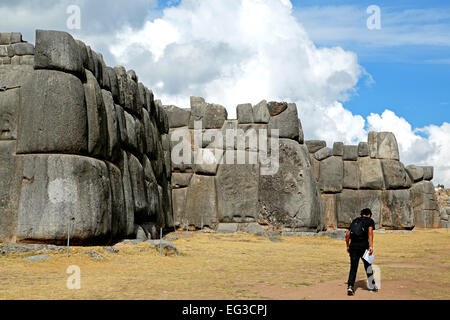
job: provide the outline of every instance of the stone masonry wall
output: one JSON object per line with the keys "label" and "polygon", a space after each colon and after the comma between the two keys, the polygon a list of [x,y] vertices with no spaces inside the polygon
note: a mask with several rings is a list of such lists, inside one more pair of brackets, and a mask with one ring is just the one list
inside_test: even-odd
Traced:
{"label": "stone masonry wall", "polygon": [[[181,227],[200,228],[204,226],[221,230],[259,233],[265,230],[280,231],[314,231],[323,230],[325,222],[320,194],[310,162],[295,104],[262,101],[258,105],[244,104],[237,106],[237,120],[228,120],[226,109],[222,106],[205,102],[203,98],[191,97],[191,109],[183,109],[173,106],[165,106],[169,120],[172,158],[190,153],[182,163],[172,162],[172,191],[175,225]],[[279,151],[279,165],[269,162],[275,154],[274,147]],[[279,129],[279,142],[270,136],[272,129]],[[189,148],[181,150],[182,141],[187,142]],[[196,130],[194,121],[201,121],[201,126]],[[237,163],[240,154],[245,163]],[[264,138],[264,132],[269,134],[267,142]],[[227,139],[227,133],[237,138]],[[221,133],[220,138],[226,141],[218,140],[217,133]],[[239,142],[238,137],[246,139]],[[257,142],[256,146],[251,141]],[[263,152],[267,148],[268,152]]]}
{"label": "stone masonry wall", "polygon": [[97,242],[103,243],[134,236],[138,233],[144,236],[155,233],[156,227],[173,228],[170,158],[170,150],[168,146],[168,118],[161,104],[154,101],[153,92],[140,83],[134,71],[127,71],[121,66],[113,68],[106,66],[101,55],[82,42],[63,32],[36,30],[36,46],[23,42],[20,33],[0,33],[0,241],[37,242],[61,242],[67,239],[68,225],[71,220],[71,243],[82,244]]}
{"label": "stone masonry wall", "polygon": [[415,227],[438,227],[448,223],[448,209],[438,207],[432,181],[433,167],[406,166],[400,162],[397,142],[394,135],[388,132],[370,132],[368,141],[351,146],[337,142],[329,149],[324,141],[305,141],[296,105],[290,103],[261,101],[258,105],[242,104],[237,106],[237,120],[229,120],[226,109],[221,105],[208,103],[202,98],[192,96],[189,110],[162,104],[138,79],[136,73],[121,66],[113,68],[106,66],[101,55],[65,32],[36,30],[36,46],[23,41],[20,33],[0,33],[0,241],[60,243],[66,241],[70,223],[71,244],[106,243],[125,238],[155,238],[159,227],[170,229],[175,227],[204,228],[233,232],[311,232],[347,227],[364,207],[372,208],[377,228],[396,229],[411,229]]}
{"label": "stone masonry wall", "polygon": [[326,224],[328,229],[345,228],[349,226],[352,219],[359,215],[362,208],[371,208],[376,227],[390,229],[411,229],[415,227],[432,227],[436,228],[440,226],[439,213],[432,183],[433,173],[433,167],[420,167],[412,165],[405,167],[399,160],[399,154],[397,142],[395,136],[389,132],[369,132],[368,142],[362,142],[357,145],[345,145],[341,142],[334,143],[333,148],[326,147],[325,141],[310,140],[306,141],[315,175],[320,187],[326,212]]}

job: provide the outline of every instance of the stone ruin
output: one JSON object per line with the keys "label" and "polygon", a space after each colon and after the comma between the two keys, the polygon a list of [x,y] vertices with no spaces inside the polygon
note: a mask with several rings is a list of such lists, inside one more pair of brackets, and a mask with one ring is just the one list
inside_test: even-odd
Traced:
{"label": "stone ruin", "polygon": [[[109,243],[126,238],[155,238],[160,227],[167,231],[178,228],[205,229],[262,233],[266,231],[287,233],[298,232],[313,232],[346,227],[364,206],[372,208],[377,226],[388,229],[411,229],[415,226],[437,227],[441,225],[432,179],[433,167],[404,166],[399,160],[397,143],[393,134],[370,132],[368,141],[355,146],[346,146],[338,142],[328,149],[324,141],[305,141],[296,104],[263,101],[257,105],[245,104],[237,106],[237,120],[229,120],[226,109],[220,105],[208,103],[203,98],[191,97],[190,110],[164,105],[139,81],[135,71],[119,67],[107,67],[101,54],[64,32],[36,30],[36,46],[23,41],[20,33],[0,33],[0,242],[44,242],[57,244],[66,241],[70,227],[70,239],[73,244]],[[189,142],[188,147],[180,150],[180,141]],[[180,155],[184,161],[174,161]],[[227,132],[235,133],[228,138]]]}
{"label": "stone ruin", "polygon": [[433,167],[422,167],[411,165],[405,167],[399,160],[399,153],[396,138],[391,132],[369,132],[368,142],[361,142],[357,145],[345,145],[341,142],[334,143],[332,148],[326,147],[325,141],[306,141],[315,176],[319,184],[326,213],[327,228],[346,228],[359,213],[362,208],[371,208],[376,228],[395,229],[412,229],[416,226],[421,227],[436,228],[440,227],[440,219],[433,185],[431,181],[433,177]]}
{"label": "stone ruin", "polygon": [[[221,224],[229,224],[223,230],[267,230],[285,233],[293,232],[331,230],[348,227],[353,219],[358,216],[362,208],[371,207],[377,228],[392,229],[412,229],[416,226],[437,228],[441,225],[439,212],[432,182],[434,167],[404,166],[399,160],[398,146],[395,136],[388,132],[369,132],[368,142],[362,142],[357,145],[345,145],[341,142],[334,143],[333,148],[326,147],[326,142],[317,140],[303,141],[303,133],[295,104],[262,101],[253,107],[249,103],[237,106],[237,120],[228,120],[224,106],[205,103],[201,98],[191,98],[191,109],[183,109],[172,106],[165,107],[169,118],[170,136],[179,131],[178,136],[187,135],[186,141],[192,140],[195,133],[192,123],[195,118],[201,119],[215,113],[214,122],[207,118],[202,129],[203,136],[212,137],[217,130],[234,129],[237,137],[245,135],[245,144],[234,144],[234,149],[223,147],[223,154],[242,149],[249,154],[253,153],[260,154],[259,149],[249,150],[248,143],[257,130],[279,129],[279,169],[274,175],[262,175],[260,165],[227,164],[219,152],[216,164],[205,169],[203,165],[185,166],[173,165],[172,179],[174,218],[176,226],[181,226],[188,221],[196,227],[200,227],[200,216],[208,215],[201,221],[215,227]],[[203,139],[201,146],[192,144],[193,153],[203,155],[207,149],[215,149],[217,144]],[[247,134],[250,130],[254,130],[252,134]]]}
{"label": "stone ruin", "polygon": [[153,93],[139,82],[136,74],[121,67],[112,68],[105,65],[102,55],[63,32],[37,30],[35,47],[23,41],[19,33],[0,33],[0,182],[0,241],[35,242],[61,242],[67,239],[69,222],[71,222],[70,238],[72,244],[103,243],[136,236],[139,231],[156,233],[154,226],[173,227],[170,184],[171,178],[170,151],[168,145],[168,117],[160,103],[154,100]]}

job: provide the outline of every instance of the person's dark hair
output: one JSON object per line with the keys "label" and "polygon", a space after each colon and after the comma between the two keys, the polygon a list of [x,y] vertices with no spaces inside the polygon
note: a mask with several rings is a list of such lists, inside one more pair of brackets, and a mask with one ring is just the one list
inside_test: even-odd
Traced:
{"label": "person's dark hair", "polygon": [[372,211],[368,208],[364,208],[366,209],[361,210],[361,216],[364,216],[362,215],[367,216],[367,214],[370,218],[372,215]]}

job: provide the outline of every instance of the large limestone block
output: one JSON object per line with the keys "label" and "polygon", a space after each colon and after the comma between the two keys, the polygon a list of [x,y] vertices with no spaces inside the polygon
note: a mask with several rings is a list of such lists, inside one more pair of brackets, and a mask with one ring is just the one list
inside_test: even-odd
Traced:
{"label": "large limestone block", "polygon": [[431,181],[433,179],[434,169],[432,166],[425,166],[423,167],[424,175],[424,180]]}
{"label": "large limestone block", "polygon": [[144,127],[143,123],[140,119],[136,118],[135,121],[136,138],[137,142],[137,151],[139,158],[142,158],[142,155],[145,153],[147,145],[146,140],[146,136]]}
{"label": "large limestone block", "polygon": [[348,161],[356,161],[358,158],[358,146],[354,145],[345,145],[343,149],[343,160]]}
{"label": "large limestone block", "polygon": [[173,209],[174,218],[174,222],[175,226],[179,226],[185,223],[185,221],[183,221],[185,210],[186,205],[187,195],[188,188],[182,188],[178,189],[172,189]]}
{"label": "large limestone block", "polygon": [[313,154],[310,154],[310,162],[314,175],[316,179],[316,181],[319,181],[320,177],[320,161],[314,158]]}
{"label": "large limestone block", "polygon": [[411,180],[404,167],[402,163],[396,160],[381,160],[384,177],[385,185],[386,189],[397,189],[410,188],[412,184]]}
{"label": "large limestone block", "polygon": [[150,221],[154,221],[158,220],[158,217],[163,215],[163,212],[162,205],[159,193],[159,187],[157,183],[155,182],[150,182],[146,181],[146,190],[148,206],[148,220]]}
{"label": "large limestone block", "polygon": [[137,112],[137,103],[136,96],[138,92],[138,86],[127,73],[123,66],[118,66],[114,68],[116,75],[118,87],[118,103],[127,111],[133,113]]}
{"label": "large limestone block", "polygon": [[268,101],[264,100],[257,104],[258,105],[253,106],[253,119],[255,123],[269,123],[270,115],[268,108],[267,102]]}
{"label": "large limestone block", "polygon": [[106,90],[111,91],[111,88],[109,75],[106,64],[104,61],[103,55],[99,53],[97,53],[98,62],[99,68],[99,73],[100,79],[97,79],[101,87],[101,88]]}
{"label": "large limestone block", "polygon": [[326,224],[327,230],[331,230],[336,229],[338,225],[337,222],[336,201],[336,194],[323,194],[321,195],[323,204],[325,209],[325,214]]}
{"label": "large limestone block", "polygon": [[137,151],[138,149],[138,142],[136,128],[136,120],[133,115],[132,115],[126,111],[124,111],[125,121],[125,127],[127,139],[127,147],[131,150]]}
{"label": "large limestone block", "polygon": [[17,216],[20,192],[20,188],[22,181],[22,172],[20,162],[15,156],[16,142],[14,141],[0,141],[0,241],[5,242],[14,241],[17,224]]}
{"label": "large limestone block", "polygon": [[360,200],[357,191],[345,189],[341,193],[336,194],[336,210],[337,214],[338,228],[347,228],[355,218],[359,216],[362,209],[360,205]]}
{"label": "large limestone block", "polygon": [[109,67],[107,67],[107,71],[110,82],[111,93],[116,104],[119,103],[119,90],[117,76],[113,68]]}
{"label": "large limestone block", "polygon": [[390,132],[378,132],[370,131],[369,134],[368,139],[369,153],[371,158],[382,159],[399,160],[399,154],[397,141],[394,134]]}
{"label": "large limestone block", "polygon": [[357,162],[355,161],[344,161],[343,164],[344,162],[343,171],[344,169],[343,178],[343,188],[348,189],[359,189],[359,183],[360,179],[359,166]]}
{"label": "large limestone block", "polygon": [[143,108],[142,113],[143,111],[143,116],[142,120],[144,133],[145,137],[145,153],[150,157],[155,157],[155,147],[156,149],[154,138],[155,140],[154,133],[155,128],[153,128],[153,123],[147,110]]}
{"label": "large limestone block", "polygon": [[37,30],[36,32],[35,59],[34,69],[43,69],[58,70],[74,74],[82,79],[85,77],[85,71],[79,45],[77,43],[70,34],[65,32]]}
{"label": "large limestone block", "polygon": [[20,33],[14,32],[2,33],[4,32],[0,33],[0,45],[6,45],[14,43],[22,42],[22,34]]}
{"label": "large limestone block", "polygon": [[272,137],[271,130],[279,130],[279,137],[288,139],[299,140],[300,122],[298,118],[298,114],[297,107],[295,103],[288,103],[286,109],[281,113],[277,115],[270,117],[268,127],[269,133]]}
{"label": "large limestone block", "polygon": [[55,242],[65,242],[67,238],[68,223],[73,218],[70,234],[72,244],[84,244],[97,241],[102,242],[109,239],[111,231],[112,215],[112,206],[109,176],[107,167],[104,162],[91,158],[69,155],[23,155],[24,167],[18,215],[17,241],[33,240]]}
{"label": "large limestone block", "polygon": [[293,228],[299,231],[308,231],[317,230],[321,221],[325,221],[321,205],[321,201],[318,187],[312,169],[310,165],[308,152],[305,146],[289,139],[280,139],[279,160],[279,169],[274,175],[260,175],[259,198],[261,206],[259,219],[270,225],[277,227],[282,227]]}
{"label": "large limestone block", "polygon": [[318,160],[319,161],[321,161],[328,158],[333,155],[333,149],[331,149],[327,147],[321,149],[315,153],[314,154],[314,158]]}
{"label": "large limestone block", "polygon": [[384,192],[384,203],[382,211],[382,226],[386,228],[397,229],[410,229],[414,228],[415,224],[415,220],[413,207],[411,199],[411,195],[409,190],[389,190]]}
{"label": "large limestone block", "polygon": [[128,146],[128,137],[126,127],[126,123],[125,112],[121,106],[119,105],[115,105],[116,114],[117,118],[118,130],[118,136],[121,148],[124,148],[127,144]]}
{"label": "large limestone block", "polygon": [[146,181],[151,182],[157,182],[156,177],[153,170],[151,163],[148,157],[147,156],[143,156],[143,162],[144,176]]}
{"label": "large limestone block", "polygon": [[337,156],[343,156],[344,152],[344,143],[342,142],[336,142],[333,144],[332,155]]}
{"label": "large limestone block", "polygon": [[364,158],[359,158],[358,161],[360,176],[360,183],[359,185],[361,189],[367,189],[380,190],[384,188],[384,179],[380,160],[366,157]]}
{"label": "large limestone block", "polygon": [[326,142],[322,140],[306,140],[305,143],[308,149],[309,153],[314,153],[320,150],[321,149],[326,147]]}
{"label": "large limestone block", "polygon": [[133,236],[134,233],[135,217],[134,218],[135,207],[133,195],[133,188],[132,188],[130,172],[129,167],[129,161],[128,157],[127,152],[121,150],[121,156],[119,162],[119,168],[121,172],[123,185],[124,198],[125,212],[127,224],[126,228],[126,232],[127,236]]}
{"label": "large limestone block", "polygon": [[88,123],[88,148],[89,154],[95,157],[106,157],[108,145],[108,126],[107,115],[103,98],[102,91],[95,77],[90,71],[86,71],[86,75],[87,81],[84,85],[85,96],[87,109]]}
{"label": "large limestone block", "polygon": [[[220,217],[220,222],[251,222],[257,220],[259,211],[258,196],[260,169],[258,163],[252,164],[220,164],[216,178],[218,205]],[[236,152],[230,150],[226,152]]]}
{"label": "large limestone block", "polygon": [[139,224],[139,223],[147,221],[148,205],[145,190],[145,185],[144,181],[145,179],[144,174],[144,170],[138,159],[133,155],[129,153],[128,155],[131,186],[133,194],[135,213],[135,223]]}
{"label": "large limestone block", "polygon": [[207,103],[201,98],[191,97],[191,115],[189,123],[189,129],[194,129],[194,121],[201,121],[203,129],[221,129],[228,115],[226,109],[222,106],[217,104],[213,104]]}
{"label": "large limestone block", "polygon": [[424,171],[423,167],[412,165],[408,165],[406,168],[406,170],[410,177],[413,182],[418,182],[422,180],[423,180],[424,175]]}
{"label": "large limestone block", "polygon": [[237,111],[237,117],[239,124],[248,124],[253,123],[253,112],[252,105],[250,104],[239,104],[236,109]]}
{"label": "large limestone block", "polygon": [[187,127],[181,127],[183,128],[171,129],[169,134],[169,138],[172,148],[171,152],[172,168],[173,171],[177,170],[183,172],[193,169],[194,158],[191,141],[192,139],[190,131]]}
{"label": "large limestone block", "polygon": [[148,101],[146,95],[147,91],[143,83],[139,82],[138,84],[139,100],[140,104],[141,102],[141,107],[147,111],[148,111],[148,104],[147,106]]}
{"label": "large limestone block", "polygon": [[109,174],[109,178],[111,190],[111,194],[112,208],[111,215],[112,213],[111,222],[111,239],[124,239],[127,235],[127,218],[124,197],[123,182],[122,175],[120,169],[116,166],[109,162],[106,162]]}
{"label": "large limestone block", "polygon": [[156,104],[157,114],[157,115],[156,121],[158,129],[161,134],[166,134],[170,131],[168,115],[165,111],[159,99]]}
{"label": "large limestone block", "polygon": [[168,116],[169,126],[171,128],[175,128],[187,126],[189,125],[189,121],[191,114],[190,110],[188,109],[184,109],[171,105],[165,107],[165,110]]}
{"label": "large limestone block", "polygon": [[361,157],[365,157],[369,156],[369,150],[368,143],[366,142],[360,142],[358,146],[358,156]]}
{"label": "large limestone block", "polygon": [[167,229],[173,228],[174,226],[174,220],[172,202],[172,191],[169,180],[164,176],[162,180],[162,206],[164,214],[164,223],[163,227]]}
{"label": "large limestone block", "polygon": [[342,192],[336,195],[336,206],[338,225],[339,228],[348,228],[353,220],[353,219],[360,216],[361,209],[368,208],[373,212],[372,219],[374,220],[376,228],[380,227],[383,204],[383,192],[376,190],[354,190],[344,189]]}
{"label": "large limestone block", "polygon": [[119,158],[120,154],[119,130],[119,126],[115,107],[112,95],[109,91],[102,90],[103,99],[106,113],[107,131],[108,140],[107,141],[107,155],[110,160],[115,161]]}
{"label": "large limestone block", "polygon": [[66,73],[46,70],[40,70],[33,72],[32,78],[23,85],[19,117],[17,153],[47,153],[51,152],[62,153],[85,154],[88,149],[88,129],[87,110],[84,97],[84,89],[80,80],[74,76]]}
{"label": "large limestone block", "polygon": [[17,128],[18,112],[20,105],[20,91],[18,88],[4,91],[0,91],[0,140],[17,140]]}
{"label": "large limestone block", "polygon": [[[89,70],[89,57],[87,47],[85,43],[79,40],[75,40],[79,48],[80,57],[84,68]],[[92,73],[92,70],[91,71]]]}
{"label": "large limestone block", "polygon": [[33,55],[34,55],[34,47],[32,44],[24,42],[20,42],[22,43],[17,43],[12,45],[12,49],[13,49],[16,56]]}
{"label": "large limestone block", "polygon": [[215,176],[193,175],[187,194],[186,208],[184,214],[181,219],[183,224],[188,220],[190,225],[201,226],[201,222],[203,219],[203,225],[213,227],[218,223],[218,214],[216,190]]}
{"label": "large limestone block", "polygon": [[322,191],[326,193],[336,193],[342,191],[343,187],[343,173],[344,175],[343,166],[343,162],[341,157],[332,156],[320,162],[320,173],[319,184]]}

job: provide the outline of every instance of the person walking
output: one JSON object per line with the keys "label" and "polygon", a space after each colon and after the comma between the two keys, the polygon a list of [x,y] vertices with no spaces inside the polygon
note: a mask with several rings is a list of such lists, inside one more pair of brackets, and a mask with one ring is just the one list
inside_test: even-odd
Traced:
{"label": "person walking", "polygon": [[350,270],[347,284],[348,284],[347,291],[348,295],[354,295],[355,291],[354,285],[360,258],[363,260],[364,266],[368,279],[369,292],[377,292],[378,290],[374,280],[372,266],[366,260],[361,258],[368,249],[371,256],[374,252],[373,247],[373,232],[375,229],[375,223],[372,218],[372,213],[369,208],[365,208],[361,212],[360,216],[353,220],[346,234],[346,241],[347,251],[350,257]]}

